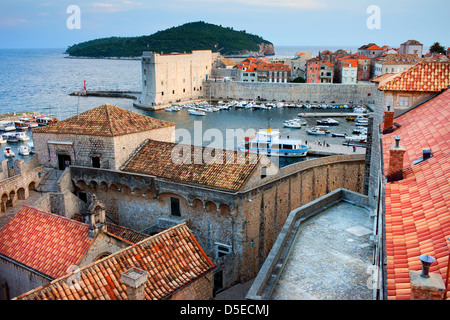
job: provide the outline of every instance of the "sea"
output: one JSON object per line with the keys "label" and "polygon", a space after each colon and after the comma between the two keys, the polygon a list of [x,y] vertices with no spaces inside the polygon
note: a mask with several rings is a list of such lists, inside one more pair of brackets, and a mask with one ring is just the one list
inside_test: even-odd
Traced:
{"label": "sea", "polygon": [[[47,115],[51,114],[61,120],[65,119],[106,103],[156,118],[176,122],[177,141],[191,139],[192,144],[236,149],[240,141],[229,142],[230,132],[240,130],[247,132],[270,128],[279,129],[282,137],[286,137],[307,140],[311,143],[318,142],[320,136],[307,136],[305,128],[297,129],[284,128],[282,124],[284,120],[296,118],[303,109],[281,108],[266,110],[256,110],[240,109],[210,113],[203,117],[189,115],[185,110],[175,113],[160,111],[148,111],[135,108],[132,99],[103,97],[87,97],[69,96],[73,92],[82,90],[85,82],[88,90],[108,90],[141,91],[142,87],[141,76],[141,60],[107,59],[71,59],[64,53],[65,49],[55,49],[0,49],[0,114],[20,114],[24,112],[37,112]],[[275,57],[294,57],[296,52],[311,51],[314,55],[321,50],[336,50],[340,48],[325,47],[289,47],[275,47]],[[344,122],[336,130],[342,133],[352,134],[350,124]],[[280,167],[298,161],[308,160],[310,157],[299,159],[280,159]],[[16,152],[19,145],[1,145],[2,153],[5,147],[11,147],[16,154],[16,158],[30,159],[20,155]],[[342,143],[342,138],[330,138],[329,143]],[[309,126],[315,125],[315,119],[307,118]],[[31,130],[28,134],[32,138]]]}

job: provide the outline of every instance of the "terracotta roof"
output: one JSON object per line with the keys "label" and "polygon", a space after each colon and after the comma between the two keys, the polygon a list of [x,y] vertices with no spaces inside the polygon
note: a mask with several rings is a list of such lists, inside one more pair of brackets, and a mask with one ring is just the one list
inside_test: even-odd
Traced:
{"label": "terracotta roof", "polygon": [[387,54],[387,55],[383,57],[378,59],[379,63],[383,64],[384,65],[395,65],[397,64],[402,65],[404,64],[409,65],[413,65],[420,62],[424,61],[424,59],[423,58],[419,58],[416,54]]}
{"label": "terracotta roof", "polygon": [[[206,164],[204,154],[213,154],[215,149],[210,148],[147,140],[130,160],[123,166],[122,171],[145,174],[186,183],[205,186],[213,188],[223,189],[235,191],[239,190],[254,171],[260,158],[258,155],[220,149],[222,157],[218,156],[218,161]],[[186,159],[185,163],[175,164],[171,152],[180,150],[184,147],[192,153]],[[229,157],[233,156],[234,161],[227,159],[227,153]],[[199,154],[201,158],[199,162],[198,158]]]}
{"label": "terracotta roof", "polygon": [[328,61],[322,61],[322,63],[331,68],[335,67],[334,66],[334,64]]}
{"label": "terracotta roof", "polygon": [[434,92],[438,92],[447,89],[450,85],[450,62],[437,62],[423,61],[405,71],[395,78],[379,88],[380,90],[397,91],[411,91]]}
{"label": "terracotta roof", "polygon": [[290,66],[280,63],[262,63],[257,66],[256,70],[261,71],[265,70],[272,71],[288,71],[292,70]]}
{"label": "terracotta roof", "polygon": [[222,58],[221,61],[224,65],[229,66],[234,66],[238,64],[232,60],[228,58]]}
{"label": "terracotta roof", "polygon": [[176,124],[153,118],[111,105],[105,104],[59,122],[31,130],[34,133],[45,133],[68,134],[103,136],[116,136],[173,126]]}
{"label": "terracotta roof", "polygon": [[355,58],[360,59],[369,60],[371,59],[366,56],[362,54],[360,54]]}
{"label": "terracotta roof", "polygon": [[125,241],[133,244],[141,241],[149,237],[149,235],[142,233],[136,231],[125,227],[107,222],[106,224],[107,228],[107,233],[121,239]]}
{"label": "terracotta roof", "polygon": [[357,66],[357,60],[355,59],[346,59],[342,61],[342,66],[345,67],[352,67],[356,68]]}
{"label": "terracotta roof", "polygon": [[321,54],[326,55],[334,55],[334,53],[328,50],[325,50],[321,52]]}
{"label": "terracotta roof", "polygon": [[77,264],[92,243],[93,239],[88,237],[89,230],[87,224],[82,223],[28,206],[24,205],[18,212],[0,231],[0,254],[4,255],[53,278],[57,278],[65,274],[69,266]]}
{"label": "terracotta roof", "polygon": [[370,43],[368,44],[363,46],[358,49],[359,50],[382,50],[381,48],[374,43]]}
{"label": "terracotta roof", "polygon": [[[422,254],[432,255],[438,261],[431,265],[430,272],[441,274],[445,283],[450,244],[447,240],[450,235],[450,90],[446,90],[431,100],[396,118],[395,122],[402,125],[392,133],[383,135],[383,158],[386,176],[389,164],[389,146],[395,144],[394,137],[398,135],[401,139],[400,144],[406,147],[404,158],[404,178],[399,181],[385,184],[386,196],[385,202],[386,208],[386,242],[388,299],[408,299],[411,293],[409,274],[410,270],[421,270],[422,266],[418,257]],[[432,153],[433,157],[414,166],[411,161],[422,158],[422,148],[430,148]]]}
{"label": "terracotta roof", "polygon": [[135,267],[147,271],[149,276],[145,286],[145,300],[157,300],[167,298],[176,291],[213,269],[214,265],[199,245],[194,236],[185,223],[183,223],[153,236],[80,269],[78,285],[68,285],[70,274],[15,298],[19,300],[127,300],[126,287],[121,282],[121,274],[131,268]]}

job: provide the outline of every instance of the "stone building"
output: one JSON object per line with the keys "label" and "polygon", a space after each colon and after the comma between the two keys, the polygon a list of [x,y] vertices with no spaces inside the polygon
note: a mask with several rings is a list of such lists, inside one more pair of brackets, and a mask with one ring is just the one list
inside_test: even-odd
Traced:
{"label": "stone building", "polygon": [[386,73],[400,73],[412,67],[424,59],[414,54],[387,54],[389,55],[382,56],[374,60],[374,76],[376,77]]}
{"label": "stone building", "polygon": [[362,47],[358,48],[358,52],[359,54],[367,56],[369,59],[373,59],[378,57],[383,54],[383,49],[378,46],[374,43],[369,43],[369,44],[361,46]]}
{"label": "stone building", "polygon": [[424,61],[419,63],[400,74],[394,77],[378,88],[384,92],[385,104],[393,107],[395,111],[401,112],[411,108],[433,97],[450,86],[450,62],[436,62]]}
{"label": "stone building", "polygon": [[416,40],[409,40],[400,45],[399,52],[401,54],[412,54],[418,57],[422,57],[423,51],[423,44]]}
{"label": "stone building", "polygon": [[198,99],[204,96],[203,83],[211,74],[212,67],[219,55],[218,53],[214,53],[210,50],[196,50],[189,53],[162,54],[151,52],[144,52],[142,56],[142,92],[138,105],[152,109],[158,109],[163,108],[173,103]]}
{"label": "stone building", "polygon": [[334,73],[334,64],[328,61],[324,61],[317,57],[312,59],[308,60],[307,65],[307,76],[306,83],[333,83]]}
{"label": "stone building", "polygon": [[170,122],[160,120],[110,105],[107,104],[91,109],[78,115],[50,125],[38,128],[32,130],[35,149],[43,166],[63,170],[70,165],[75,165],[108,169],[118,169],[131,153],[147,139],[166,141],[174,141],[175,124]]}
{"label": "stone building", "polygon": [[[84,223],[73,220],[27,206],[23,206],[18,212],[0,231],[0,280],[2,287],[0,291],[0,299],[10,299],[65,275],[70,273],[70,269],[74,267],[82,267],[133,244],[130,239],[137,241],[149,237],[131,230],[126,230],[119,226],[114,226],[106,223],[103,206],[97,202],[93,201],[87,211],[83,215]],[[132,234],[133,237],[124,236],[124,233]]]}
{"label": "stone building", "polygon": [[[335,156],[303,162],[280,169],[263,156],[255,158],[250,154],[200,147],[178,145],[171,143],[148,140],[118,171],[70,166],[70,175],[78,194],[93,193],[105,204],[108,219],[118,224],[144,233],[153,234],[185,222],[216,267],[214,271],[214,288],[216,292],[236,284],[250,280],[257,274],[288,214],[293,208],[309,202],[341,186],[362,193],[364,185],[364,155]],[[186,151],[186,158],[176,156],[179,162],[175,164],[173,156]],[[216,160],[208,163],[204,160],[210,157]]]}
{"label": "stone building", "polygon": [[212,298],[212,270],[215,266],[205,254],[185,224],[181,224],[157,235],[146,238],[134,244],[63,276],[46,285],[42,286],[18,296],[15,300],[208,300]]}

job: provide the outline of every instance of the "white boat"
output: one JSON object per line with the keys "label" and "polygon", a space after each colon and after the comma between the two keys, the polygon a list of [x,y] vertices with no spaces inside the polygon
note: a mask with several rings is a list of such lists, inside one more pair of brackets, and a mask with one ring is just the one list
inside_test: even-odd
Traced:
{"label": "white boat", "polygon": [[307,155],[308,147],[302,143],[302,141],[298,139],[282,139],[278,130],[266,129],[268,130],[261,130],[254,136],[245,137],[244,142],[244,146],[238,146],[238,150],[240,151],[259,154],[263,154],[268,156],[291,157],[303,157]]}
{"label": "white boat", "polygon": [[357,127],[353,129],[352,133],[355,134],[362,134],[366,135],[367,133],[367,128],[363,127]]}
{"label": "white boat", "polygon": [[365,117],[361,115],[358,115],[355,119],[354,121],[358,123],[368,123],[368,118]]}
{"label": "white boat", "polygon": [[30,154],[30,152],[28,146],[25,146],[23,145],[19,147],[18,150],[19,154],[26,156]]}
{"label": "white boat", "polygon": [[33,142],[28,142],[30,143],[27,143],[28,148],[30,153],[31,154],[35,153],[34,145]]}
{"label": "white boat", "polygon": [[0,121],[0,130],[3,131],[7,132],[11,131],[15,131],[16,129],[14,122],[8,121]]}
{"label": "white boat", "polygon": [[11,158],[15,157],[15,153],[12,151],[10,147],[6,147],[4,151],[4,153],[5,157],[10,158]]}
{"label": "white boat", "polygon": [[22,142],[27,141],[31,140],[30,139],[30,137],[25,134],[27,133],[23,132],[19,132],[15,133],[15,134],[18,140]]}
{"label": "white boat", "polygon": [[336,126],[339,125],[339,122],[336,120],[329,118],[321,120],[316,120],[317,124],[322,125]]}
{"label": "white boat", "polygon": [[6,139],[3,138],[3,136],[0,136],[0,144],[3,144],[7,142]]}
{"label": "white boat", "polygon": [[199,116],[204,116],[207,114],[204,111],[197,109],[192,108],[188,110],[189,114]]}
{"label": "white boat", "polygon": [[353,107],[353,112],[356,113],[363,113],[367,111],[367,109],[363,107],[359,106],[358,106],[354,108]]}
{"label": "white boat", "polygon": [[54,123],[58,122],[59,121],[55,118],[48,117],[42,116],[34,116],[35,120],[39,127],[40,126],[45,126]]}
{"label": "white boat", "polygon": [[283,126],[289,128],[294,128],[299,129],[303,126],[298,122],[293,120],[288,120],[283,123]]}
{"label": "white boat", "polygon": [[31,118],[20,118],[19,120],[21,121],[27,125],[28,125],[29,130],[30,129],[35,128],[39,126],[36,120],[37,119]]}
{"label": "white boat", "polygon": [[315,126],[317,127],[313,127],[307,130],[307,133],[311,135],[325,135],[330,133],[330,132],[326,126]]}
{"label": "white boat", "polygon": [[17,136],[15,132],[10,132],[6,133],[3,133],[1,137],[9,143],[17,143],[19,142],[19,138]]}
{"label": "white boat", "polygon": [[166,112],[179,112],[177,111],[181,110],[181,108],[177,106],[172,106],[165,109]]}
{"label": "white boat", "polygon": [[27,125],[25,122],[21,121],[15,121],[14,123],[16,130],[25,130],[29,129],[28,123]]}
{"label": "white boat", "polygon": [[367,141],[367,135],[359,135],[357,136],[352,136],[346,137],[345,143],[351,142],[362,143],[366,143]]}

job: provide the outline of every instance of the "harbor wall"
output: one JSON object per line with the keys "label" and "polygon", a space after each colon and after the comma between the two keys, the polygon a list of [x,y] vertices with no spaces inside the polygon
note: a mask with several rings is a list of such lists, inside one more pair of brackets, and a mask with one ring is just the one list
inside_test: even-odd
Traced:
{"label": "harbor wall", "polygon": [[324,100],[327,103],[348,103],[352,100],[354,103],[369,104],[374,104],[380,94],[375,84],[313,84],[291,83],[256,83],[233,81],[220,82],[212,80],[205,82],[205,97],[216,99],[253,100],[264,99],[268,101],[305,102],[307,101],[319,103]]}

